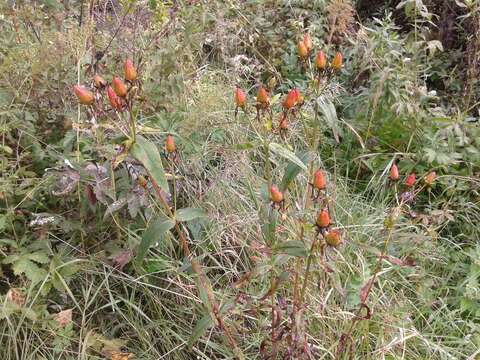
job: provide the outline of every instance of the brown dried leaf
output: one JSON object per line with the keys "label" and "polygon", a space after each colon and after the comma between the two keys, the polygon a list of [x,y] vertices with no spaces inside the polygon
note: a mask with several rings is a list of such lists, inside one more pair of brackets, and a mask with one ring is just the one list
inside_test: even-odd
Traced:
{"label": "brown dried leaf", "polygon": [[24,306],[26,302],[26,296],[24,295],[22,290],[17,288],[11,288],[7,293],[6,298],[7,296],[7,300],[19,306]]}
{"label": "brown dried leaf", "polygon": [[126,352],[119,352],[115,351],[111,353],[110,358],[112,360],[127,360],[132,359],[136,356],[132,353]]}
{"label": "brown dried leaf", "polygon": [[59,313],[55,314],[54,318],[57,323],[59,327],[64,327],[71,323],[72,321],[72,310],[74,309],[69,309],[61,311]]}
{"label": "brown dried leaf", "polygon": [[117,254],[112,257],[113,263],[115,268],[121,271],[125,266],[126,265],[131,261],[133,254],[131,250],[125,250]]}
{"label": "brown dried leaf", "polygon": [[361,288],[359,293],[360,301],[362,304],[365,303],[368,297],[370,290],[373,285],[373,278],[369,280],[368,280],[366,284]]}
{"label": "brown dried leaf", "polygon": [[384,258],[388,261],[395,265],[400,266],[415,266],[416,264],[413,258],[409,257],[405,258],[405,260],[403,260],[396,258],[392,256],[385,256]]}

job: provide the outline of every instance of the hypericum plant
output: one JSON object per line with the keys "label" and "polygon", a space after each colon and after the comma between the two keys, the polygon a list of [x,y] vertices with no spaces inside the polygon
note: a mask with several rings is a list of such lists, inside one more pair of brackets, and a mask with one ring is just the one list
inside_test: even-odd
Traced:
{"label": "hypericum plant", "polygon": [[[111,162],[113,170],[125,163],[129,174],[136,180],[136,184],[147,193],[153,192],[161,206],[164,214],[156,219],[148,219],[151,223],[137,248],[132,250],[136,253],[137,262],[142,263],[148,249],[153,244],[150,238],[153,231],[156,236],[164,236],[169,234],[177,239],[185,257],[190,263],[196,278],[199,295],[202,299],[208,315],[209,323],[213,324],[224,334],[236,357],[240,359],[244,357],[233,336],[230,325],[226,324],[222,310],[216,299],[211,285],[200,264],[191,252],[188,237],[185,231],[183,223],[194,220],[205,215],[201,209],[188,208],[176,209],[176,198],[171,203],[168,198],[171,194],[170,186],[167,180],[162,161],[166,162],[173,174],[178,158],[178,149],[173,134],[166,134],[165,143],[164,160],[155,144],[137,134],[138,129],[136,115],[134,108],[138,95],[138,76],[136,68],[130,59],[126,59],[124,65],[124,79],[114,75],[111,86],[106,87],[106,83],[96,75],[93,80],[95,88],[92,92],[84,86],[75,86],[74,90],[80,104],[88,106],[88,114],[98,119],[105,118],[113,121],[122,134],[127,137]],[[110,205],[106,214],[112,214],[123,205],[118,200]],[[124,132],[123,124],[118,122],[125,113],[128,118],[129,133]],[[135,158],[143,168],[140,172],[129,158]],[[176,179],[174,175],[172,180],[173,196],[176,196]],[[105,178],[103,184],[106,180],[115,185],[115,172],[111,171],[112,179]],[[105,90],[110,108],[105,108],[103,92]],[[266,98],[259,97],[266,109],[268,106],[268,94]],[[246,100],[241,98],[239,106]]]}
{"label": "hypericum plant", "polygon": [[[283,96],[279,94],[269,94],[264,86],[258,86],[256,98],[256,121],[249,119],[244,92],[237,86],[234,90],[235,119],[237,114],[238,108],[242,107],[253,131],[258,138],[263,156],[263,173],[269,206],[261,206],[260,215],[264,230],[265,252],[269,256],[263,265],[269,268],[270,288],[258,301],[257,311],[262,311],[266,307],[270,313],[270,336],[263,341],[260,347],[260,352],[264,358],[275,358],[281,354],[288,359],[301,359],[312,355],[305,333],[302,333],[296,324],[303,321],[303,312],[305,305],[305,297],[313,264],[318,262],[324,264],[327,248],[338,248],[342,242],[341,230],[333,227],[332,214],[330,206],[336,202],[327,191],[328,183],[325,171],[319,168],[313,172],[315,160],[308,155],[305,160],[301,160],[289,150],[289,140],[287,136],[290,125],[300,124],[303,120],[301,109],[317,103],[317,98],[342,67],[342,56],[337,54],[333,62],[328,65],[324,53],[320,51],[320,57],[314,65],[309,58],[313,51],[313,45],[309,34],[305,34],[297,48],[303,70],[308,74],[311,80],[303,95],[299,88],[293,87]],[[291,162],[281,181],[277,180],[276,170],[271,159],[272,155],[280,156]],[[291,186],[302,168],[307,169],[305,162],[311,170],[307,181],[301,191],[292,191]],[[284,223],[291,223],[301,234],[298,239],[280,239]],[[279,295],[280,284],[291,276],[294,284],[292,291],[284,297]],[[291,274],[283,269],[283,256],[297,258],[295,269]],[[279,118],[277,128],[270,124],[274,113],[278,113]],[[265,124],[259,124],[267,111],[271,118],[265,120]],[[281,143],[275,142],[275,134],[280,134]],[[302,259],[306,259],[305,269],[302,269]],[[316,133],[312,137],[318,137],[318,128]],[[318,209],[311,209],[312,205]],[[258,273],[255,269],[252,274]]]}

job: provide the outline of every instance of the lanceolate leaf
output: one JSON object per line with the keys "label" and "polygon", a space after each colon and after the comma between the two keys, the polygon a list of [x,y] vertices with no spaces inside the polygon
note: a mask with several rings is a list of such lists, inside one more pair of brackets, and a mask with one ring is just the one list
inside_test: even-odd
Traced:
{"label": "lanceolate leaf", "polygon": [[[283,191],[287,189],[290,184],[296,177],[301,171],[302,169],[299,165],[293,162],[290,162],[287,166],[285,171],[284,174],[281,185],[281,190]],[[310,161],[312,157],[312,153],[308,152],[307,152],[300,154],[299,159],[305,164],[307,164],[309,160]]]}
{"label": "lanceolate leaf", "polygon": [[334,104],[330,101],[321,97],[318,101],[319,108],[325,120],[332,130],[332,132],[336,142],[339,143],[340,141],[340,137],[341,129],[339,125],[339,122]]}
{"label": "lanceolate leaf", "polygon": [[213,325],[213,320],[210,314],[205,314],[198,322],[193,330],[191,335],[188,341],[188,347],[191,348],[194,343]]}
{"label": "lanceolate leaf", "polygon": [[277,143],[270,143],[269,146],[270,151],[271,151],[284,158],[295,164],[304,170],[307,170],[307,168],[303,161],[298,158],[294,153],[283,146]]}
{"label": "lanceolate leaf", "polygon": [[163,190],[168,193],[169,189],[159,152],[156,146],[151,142],[140,136],[138,136],[135,143],[132,147],[130,151],[132,155],[143,164],[143,165],[148,171],[152,178],[159,186]]}
{"label": "lanceolate leaf", "polygon": [[165,235],[175,224],[171,219],[167,218],[161,218],[153,221],[145,231],[142,236],[138,251],[137,258],[138,261],[142,261],[146,254],[148,250],[154,243],[159,241],[163,239]]}
{"label": "lanceolate leaf", "polygon": [[203,217],[207,217],[207,215],[202,209],[196,208],[184,208],[176,211],[175,216],[176,220],[180,222],[184,222],[193,220],[199,218]]}
{"label": "lanceolate leaf", "polygon": [[275,249],[274,249],[276,253],[284,253],[292,256],[301,257],[306,257],[307,255],[307,250],[303,242],[296,240],[291,240],[293,241],[288,241],[284,243],[282,243],[275,247]]}

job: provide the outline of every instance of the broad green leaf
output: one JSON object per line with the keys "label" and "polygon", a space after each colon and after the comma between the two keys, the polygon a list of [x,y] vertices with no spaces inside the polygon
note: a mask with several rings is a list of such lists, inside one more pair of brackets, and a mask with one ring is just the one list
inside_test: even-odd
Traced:
{"label": "broad green leaf", "polygon": [[291,240],[293,241],[288,241],[284,243],[282,243],[275,247],[275,249],[274,249],[276,253],[284,253],[292,256],[301,257],[306,257],[308,253],[305,247],[304,243],[298,240]]}
{"label": "broad green leaf", "polygon": [[211,314],[205,314],[197,323],[193,330],[191,335],[188,341],[188,347],[191,348],[196,341],[213,325],[213,321],[211,316],[209,315]]}
{"label": "broad green leaf", "polygon": [[16,275],[24,274],[29,280],[31,280],[33,285],[34,285],[44,280],[48,275],[47,271],[41,268],[32,261],[26,258],[27,257],[22,257],[17,261],[13,264],[12,269]]}
{"label": "broad green leaf", "polygon": [[184,222],[193,220],[199,218],[203,217],[207,217],[207,215],[202,209],[196,208],[184,208],[176,211],[175,216],[176,220],[180,222]]}
{"label": "broad green leaf", "polygon": [[164,235],[175,225],[174,221],[168,218],[161,218],[153,221],[144,232],[139,246],[137,257],[137,261],[142,261],[146,254],[149,248],[156,242],[163,239]]}
{"label": "broad green leaf", "polygon": [[[283,191],[287,189],[291,182],[295,179],[297,175],[301,172],[302,168],[295,163],[294,162],[290,162],[287,166],[285,170],[283,178],[281,184],[281,190]],[[300,154],[299,158],[305,165],[313,158],[312,153],[308,152],[307,152]]]}
{"label": "broad green leaf", "polygon": [[299,167],[304,170],[308,170],[305,164],[291,151],[286,148],[280,144],[276,143],[270,143],[269,146],[270,151],[282,157],[299,166]]}
{"label": "broad green leaf", "polygon": [[49,258],[48,257],[45,253],[41,252],[34,252],[36,253],[31,253],[26,255],[27,258],[29,259],[39,263],[44,264],[50,262]]}
{"label": "broad green leaf", "polygon": [[159,186],[162,190],[168,193],[169,191],[168,183],[166,178],[161,159],[159,152],[156,146],[151,142],[140,136],[138,136],[130,151],[131,154],[138,160],[139,160],[148,171],[152,178]]}

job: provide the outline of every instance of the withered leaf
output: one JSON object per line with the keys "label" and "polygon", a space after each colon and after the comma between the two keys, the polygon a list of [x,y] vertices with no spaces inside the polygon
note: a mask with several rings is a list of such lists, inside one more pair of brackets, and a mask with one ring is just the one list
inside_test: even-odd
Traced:
{"label": "withered leaf", "polygon": [[117,254],[112,257],[114,267],[119,270],[123,270],[123,269],[131,260],[133,255],[131,250],[125,250]]}
{"label": "withered leaf", "polygon": [[57,323],[59,327],[64,327],[71,323],[72,321],[72,310],[74,309],[69,309],[61,311],[59,313],[55,314],[54,318]]}
{"label": "withered leaf", "polygon": [[362,304],[365,303],[368,297],[370,290],[373,285],[373,278],[369,279],[366,284],[361,288],[359,293],[360,301]]}
{"label": "withered leaf", "polygon": [[15,288],[11,288],[7,293],[6,298],[7,296],[7,300],[19,306],[21,306],[25,305],[26,301],[26,297],[21,289]]}
{"label": "withered leaf", "polygon": [[110,359],[113,360],[127,360],[132,359],[136,356],[133,354],[134,353],[113,351],[110,356]]}

